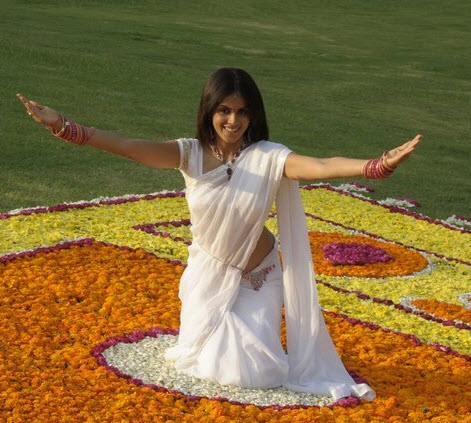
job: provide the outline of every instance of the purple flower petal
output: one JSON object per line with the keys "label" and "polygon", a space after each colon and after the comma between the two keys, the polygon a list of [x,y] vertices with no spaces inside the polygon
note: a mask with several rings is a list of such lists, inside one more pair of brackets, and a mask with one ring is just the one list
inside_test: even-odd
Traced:
{"label": "purple flower petal", "polygon": [[322,248],[326,259],[333,265],[361,265],[386,262],[394,258],[381,248],[372,246],[368,244],[362,244],[354,242],[346,243],[339,242],[337,243],[330,243]]}

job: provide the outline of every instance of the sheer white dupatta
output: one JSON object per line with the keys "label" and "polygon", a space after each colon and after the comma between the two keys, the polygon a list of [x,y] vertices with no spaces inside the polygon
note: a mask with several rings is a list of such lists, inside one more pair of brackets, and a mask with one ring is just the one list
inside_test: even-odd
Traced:
{"label": "sheer white dupatta", "polygon": [[299,190],[298,182],[283,178],[280,184],[276,200],[277,213],[283,266],[285,319],[286,319],[289,374],[288,381],[283,385],[292,390],[316,394],[330,394],[336,399],[352,395],[372,401],[375,397],[375,393],[366,383],[356,384],[345,368],[328,333],[319,304],[305,215]]}

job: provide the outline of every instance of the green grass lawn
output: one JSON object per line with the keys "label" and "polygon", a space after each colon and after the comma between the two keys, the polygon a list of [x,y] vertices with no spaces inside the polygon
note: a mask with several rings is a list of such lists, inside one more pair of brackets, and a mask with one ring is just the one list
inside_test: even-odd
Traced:
{"label": "green grass lawn", "polygon": [[14,93],[20,91],[31,98],[55,108],[78,122],[136,137],[161,140],[193,135],[200,91],[208,75],[220,66],[242,67],[251,73],[261,88],[267,110],[272,140],[284,143],[297,152],[321,157],[336,156],[370,158],[421,133],[425,136],[418,152],[389,180],[369,183],[376,189],[375,197],[409,196],[423,204],[418,212],[443,219],[455,213],[471,217],[470,123],[471,69],[471,3],[466,0],[432,1],[347,0],[337,1],[243,1],[236,3],[213,1],[192,2],[185,0],[161,1],[30,1],[0,2],[2,14],[0,21],[0,145],[0,211],[132,193],[144,193],[167,189],[181,189],[184,181],[176,170],[155,170],[88,147],[75,147],[56,139],[28,117]]}

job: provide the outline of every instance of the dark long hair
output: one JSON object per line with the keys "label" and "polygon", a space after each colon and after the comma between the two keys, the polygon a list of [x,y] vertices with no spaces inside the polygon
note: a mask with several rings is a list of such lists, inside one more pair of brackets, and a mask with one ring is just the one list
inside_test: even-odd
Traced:
{"label": "dark long hair", "polygon": [[246,71],[236,68],[220,68],[211,75],[204,86],[201,97],[198,113],[196,137],[201,143],[204,148],[214,144],[216,140],[212,120],[216,109],[222,102],[225,98],[234,94],[238,95],[245,100],[248,111],[250,121],[249,126],[244,135],[244,141],[246,145],[262,140],[268,140],[268,128],[265,111],[262,98],[259,90],[256,84],[252,78]]}

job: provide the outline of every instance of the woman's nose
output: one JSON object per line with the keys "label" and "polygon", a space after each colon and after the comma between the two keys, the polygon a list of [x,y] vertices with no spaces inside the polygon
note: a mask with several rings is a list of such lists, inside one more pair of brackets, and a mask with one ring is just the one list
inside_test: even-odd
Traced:
{"label": "woman's nose", "polygon": [[237,119],[236,113],[233,112],[228,115],[228,123],[235,123]]}

